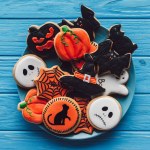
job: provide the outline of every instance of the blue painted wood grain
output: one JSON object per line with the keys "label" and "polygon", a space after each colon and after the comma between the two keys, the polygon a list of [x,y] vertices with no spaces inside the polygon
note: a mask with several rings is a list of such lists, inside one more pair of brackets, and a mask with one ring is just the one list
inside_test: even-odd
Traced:
{"label": "blue painted wood grain", "polygon": [[[44,1],[36,0],[25,1],[13,0],[0,1],[1,10],[0,8],[0,103],[0,149],[20,149],[18,150],[26,149],[75,149],[112,149],[134,149],[148,149],[150,146],[150,99],[150,58],[150,52],[149,48],[150,42],[150,0],[95,0],[91,1],[87,0],[61,0],[57,1],[53,0],[42,0]],[[23,120],[21,113],[16,110],[17,104],[19,100],[15,83],[12,76],[12,68],[23,52],[26,47],[26,39],[28,27],[33,24],[40,25],[48,21],[60,22],[62,18],[74,19],[80,15],[80,4],[85,4],[94,10],[102,25],[108,28],[113,24],[120,23],[123,25],[123,29],[130,38],[136,43],[138,43],[139,48],[135,53],[133,58],[136,74],[136,93],[130,108],[126,115],[118,126],[112,131],[102,137],[95,138],[90,141],[69,142],[60,140],[48,135],[42,131],[36,126],[28,123]]]}

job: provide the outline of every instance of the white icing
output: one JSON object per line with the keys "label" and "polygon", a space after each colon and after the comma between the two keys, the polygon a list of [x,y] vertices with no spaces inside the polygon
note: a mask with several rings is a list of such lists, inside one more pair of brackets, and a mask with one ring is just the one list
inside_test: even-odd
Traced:
{"label": "white icing", "polygon": [[104,89],[105,87],[105,92],[102,94],[106,96],[112,94],[127,95],[128,95],[128,90],[126,86],[124,84],[128,81],[129,77],[129,75],[127,71],[125,70],[124,70],[119,79],[115,77],[115,76],[111,74],[107,74],[103,76],[99,76],[97,75],[96,74],[97,84],[103,87]]}
{"label": "white icing", "polygon": [[39,58],[37,56],[31,55],[26,55],[26,56],[21,58],[17,63],[17,64],[15,65],[14,74],[16,80],[19,84],[20,85],[26,88],[31,88],[35,86],[34,81],[35,78],[39,75],[39,71],[41,67],[46,67],[45,63]]}
{"label": "white icing", "polygon": [[[101,96],[103,97],[98,97],[91,101],[91,102],[88,106],[87,112],[89,121],[94,127],[100,130],[108,130],[114,128],[119,122],[121,118],[122,114],[122,110],[120,104],[114,98],[107,96]],[[104,108],[105,106],[105,110]]]}

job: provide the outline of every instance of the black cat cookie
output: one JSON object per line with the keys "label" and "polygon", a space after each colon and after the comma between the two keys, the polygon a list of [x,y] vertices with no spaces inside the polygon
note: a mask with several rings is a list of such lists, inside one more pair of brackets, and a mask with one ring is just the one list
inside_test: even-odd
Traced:
{"label": "black cat cookie", "polygon": [[65,75],[60,77],[60,81],[62,84],[63,85],[73,91],[76,92],[83,93],[80,95],[89,96],[98,95],[105,91],[105,89],[100,86],[96,83],[96,79],[95,77],[96,73],[95,70],[95,66],[92,57],[88,54],[86,54],[85,57],[85,63],[82,68],[81,70],[77,71],[74,72],[74,75]]}
{"label": "black cat cookie", "polygon": [[131,55],[132,54],[128,53],[124,55],[120,56],[116,52],[112,50],[112,46],[113,42],[111,40],[107,40],[101,43],[99,43],[98,48],[98,50],[94,53],[90,55],[93,57],[94,62],[98,67],[98,73],[99,75],[104,74],[109,72],[109,73],[113,74],[117,77],[119,78],[124,69],[128,69],[130,66],[131,59]]}
{"label": "black cat cookie", "polygon": [[109,35],[109,40],[110,38],[113,42],[112,49],[116,51],[119,55],[123,55],[127,53],[131,53],[132,54],[137,48],[137,44],[134,44],[129,37],[125,36],[123,31],[121,31],[121,25],[119,24],[117,25],[115,25],[110,28]]}
{"label": "black cat cookie", "polygon": [[57,134],[67,134],[73,132],[78,126],[80,122],[81,118],[81,111],[79,106],[76,101],[68,97],[57,97],[48,102],[45,107],[43,111],[43,122],[47,129],[48,129],[52,132],[56,133]]}
{"label": "black cat cookie", "polygon": [[54,38],[55,36],[60,30],[58,25],[54,23],[50,22],[48,23],[47,23],[39,27],[40,26],[31,26],[29,29],[29,34],[27,38],[27,40],[28,50],[41,57],[48,57],[51,53],[52,55],[52,51],[54,54]]}
{"label": "black cat cookie", "polygon": [[93,41],[95,38],[95,33],[100,26],[100,24],[96,18],[95,19],[95,14],[92,10],[88,8],[83,5],[81,5],[81,11],[82,17],[76,18],[78,19],[74,21],[62,20],[61,26],[62,25],[66,25],[70,27],[71,28],[81,28],[85,30],[89,35],[91,41]]}

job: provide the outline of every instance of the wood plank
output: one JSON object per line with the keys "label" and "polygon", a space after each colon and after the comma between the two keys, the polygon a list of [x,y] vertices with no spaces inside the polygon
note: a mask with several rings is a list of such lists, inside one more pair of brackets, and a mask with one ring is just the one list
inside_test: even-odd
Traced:
{"label": "wood plank", "polygon": [[1,2],[1,5],[0,18],[61,18],[63,17],[68,18],[72,17],[76,18],[76,17],[80,16],[80,5],[83,4],[89,7],[95,11],[96,12],[96,16],[102,18],[150,18],[150,1],[148,0],[131,0],[133,1],[127,0],[100,0],[102,1],[97,0],[93,1],[85,0],[84,1],[76,0],[74,3],[74,0],[62,0],[58,1],[52,0],[51,1],[47,0],[41,3],[42,2],[38,0],[26,1],[27,2],[17,0],[14,2],[10,0],[5,1]]}
{"label": "wood plank", "polygon": [[[0,80],[0,85],[3,85],[1,86],[0,87],[0,93],[17,93],[17,89],[16,84],[12,76],[12,69],[14,65],[17,61],[19,58],[19,56],[13,56],[9,57],[5,56],[1,56],[0,59],[0,78],[3,80]],[[150,73],[149,69],[150,67],[150,58],[148,57],[134,57],[133,60],[135,66],[136,78],[136,93],[150,93],[150,79],[149,81]]]}
{"label": "wood plank", "polygon": [[[150,106],[150,102],[149,100],[150,94],[136,94],[128,111],[126,115],[122,120],[118,126],[118,127],[113,130],[122,131],[128,131],[126,130],[136,131],[140,130],[145,131],[150,130],[150,115],[149,110]],[[19,94],[0,94],[0,101],[1,103],[0,108],[1,112],[0,119],[0,131],[7,130],[11,131],[14,130],[29,130],[27,131],[34,130],[40,130],[40,128],[36,125],[31,124],[26,122],[23,118],[21,114],[21,112],[17,111],[17,105],[20,101],[18,95]]]}
{"label": "wood plank", "polygon": [[[26,47],[26,38],[28,34],[27,29],[33,24],[41,25],[42,24],[49,21],[54,22],[59,22],[62,20],[60,19],[12,19],[4,19],[6,20],[0,19],[0,33],[1,31],[0,38],[1,42],[0,43],[0,55],[13,56],[21,55],[24,51]],[[137,43],[139,48],[137,50],[134,54],[134,56],[150,56],[149,46],[150,32],[149,28],[150,24],[150,19],[144,20],[146,19],[137,20],[139,19],[100,19],[101,25],[107,28],[109,28],[114,24],[122,23],[123,29],[126,33],[126,35],[130,37],[133,41],[133,42]]]}
{"label": "wood plank", "polygon": [[116,132],[110,132],[110,133],[100,137],[94,138],[89,140],[71,141],[54,138],[54,136],[47,135],[46,133],[42,132],[28,132],[10,131],[1,131],[0,134],[0,141],[1,149],[22,150],[30,149],[43,150],[53,149],[58,150],[83,149],[89,150],[94,149],[99,149],[113,150],[111,149],[119,150],[128,149],[132,150],[136,150],[147,149],[150,145],[150,132],[136,131],[138,132],[128,131],[124,132],[120,131]]}

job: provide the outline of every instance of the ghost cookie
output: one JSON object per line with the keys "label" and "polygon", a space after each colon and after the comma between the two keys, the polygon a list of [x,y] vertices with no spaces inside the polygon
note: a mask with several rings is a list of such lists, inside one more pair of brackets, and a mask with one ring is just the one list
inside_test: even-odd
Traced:
{"label": "ghost cookie", "polygon": [[57,97],[48,102],[45,107],[43,111],[43,122],[47,129],[48,129],[52,132],[56,133],[57,134],[67,134],[72,132],[76,129],[80,122],[81,118],[81,111],[79,106],[76,101],[68,97]]}
{"label": "ghost cookie", "polygon": [[27,38],[27,40],[28,50],[41,57],[47,57],[54,52],[54,38],[55,36],[60,30],[58,25],[54,23],[50,22],[48,23],[47,23],[39,27],[34,25],[29,28],[29,34]]}
{"label": "ghost cookie", "polygon": [[111,74],[107,74],[103,76],[96,75],[97,84],[104,88],[105,88],[105,93],[104,91],[102,95],[106,95],[106,96],[111,94],[115,94],[124,95],[124,96],[128,95],[128,90],[126,86],[124,85],[128,80],[129,79],[129,75],[127,71],[125,70],[124,70],[120,77],[121,78],[118,78]]}
{"label": "ghost cookie", "polygon": [[97,129],[100,130],[109,130],[115,127],[119,122],[122,116],[122,110],[121,106],[117,100],[111,97],[107,96],[101,96],[103,97],[98,97],[94,99],[88,104],[87,109],[87,113],[88,119],[92,126]]}
{"label": "ghost cookie", "polygon": [[33,87],[35,86],[34,81],[34,80],[39,74],[40,68],[42,67],[46,67],[46,65],[44,61],[40,58],[35,55],[29,54],[27,55],[25,55],[19,59],[17,63],[15,65],[13,69],[13,74],[14,78],[19,86],[23,88],[28,88],[28,89]]}

